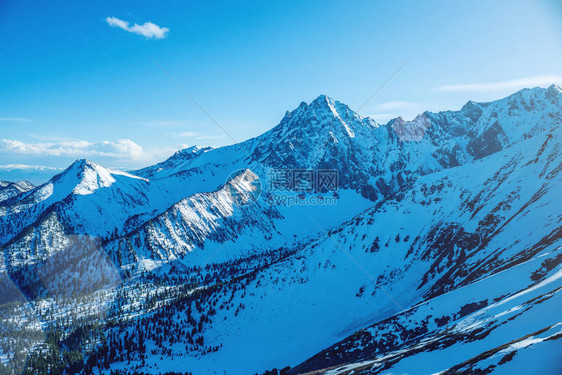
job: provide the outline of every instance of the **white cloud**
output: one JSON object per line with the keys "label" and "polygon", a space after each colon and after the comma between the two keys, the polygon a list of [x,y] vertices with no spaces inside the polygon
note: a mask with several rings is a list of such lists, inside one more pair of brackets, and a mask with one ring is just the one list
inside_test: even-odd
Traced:
{"label": "white cloud", "polygon": [[54,142],[27,143],[16,140],[2,139],[0,142],[0,153],[48,156],[65,156],[82,157],[97,156],[136,160],[144,158],[145,154],[141,146],[128,139],[122,139],[115,142],[111,141],[94,142],[90,142],[82,140],[75,140]]}
{"label": "white cloud", "polygon": [[108,155],[113,155],[118,156],[123,155],[128,158],[134,159],[138,159],[143,157],[144,152],[142,147],[129,139],[121,139],[116,142],[104,141],[98,144],[97,148],[100,152],[105,153]]}
{"label": "white cloud", "polygon": [[121,28],[125,30],[128,30],[129,24],[128,22],[121,20],[115,17],[108,17],[107,16],[106,21],[109,25],[113,27],[117,27]]}
{"label": "white cloud", "polygon": [[[23,156],[28,160],[38,164],[48,160],[59,165],[68,161],[64,158],[90,158],[105,165],[110,165],[117,163],[125,166],[130,169],[140,168],[166,159],[180,149],[188,147],[183,144],[155,147],[147,150],[129,139],[122,139],[115,141],[92,142],[81,140],[68,140],[28,143],[17,140],[0,139],[0,155],[8,156],[10,161],[19,155]],[[12,167],[17,164],[5,164]]]}
{"label": "white cloud", "polygon": [[161,39],[166,37],[166,35],[169,31],[169,28],[165,27],[161,27],[151,22],[147,22],[141,25],[135,24],[130,27],[129,22],[113,17],[107,17],[106,22],[112,27],[117,27],[129,32],[136,34],[145,36],[147,38]]}
{"label": "white cloud", "polygon": [[562,84],[562,76],[548,75],[541,76],[536,76],[526,77],[505,81],[470,84],[461,84],[440,86],[433,89],[435,90],[448,92],[461,91],[498,91],[512,89],[517,89],[549,86],[553,84]]}
{"label": "white cloud", "polygon": [[7,164],[5,165],[0,165],[0,170],[4,171],[25,170],[50,171],[54,171],[63,170],[63,168],[51,167],[39,165],[16,164]]}

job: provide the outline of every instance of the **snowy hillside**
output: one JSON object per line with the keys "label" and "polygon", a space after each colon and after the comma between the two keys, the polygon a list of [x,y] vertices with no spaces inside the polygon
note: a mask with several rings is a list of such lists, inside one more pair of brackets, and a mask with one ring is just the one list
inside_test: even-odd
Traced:
{"label": "snowy hillside", "polygon": [[405,373],[416,374],[441,373],[475,373],[480,370],[496,373],[555,373],[559,372],[560,337],[562,326],[559,314],[561,301],[560,291],[562,271],[559,265],[561,254],[558,248],[555,252],[546,252],[531,260],[469,285],[420,304],[357,332],[348,338],[331,346],[293,369],[290,373],[306,373],[313,370],[322,370],[327,374],[351,374]]}
{"label": "snowy hillside", "polygon": [[[56,364],[68,372],[139,373],[248,374],[284,368],[283,373],[414,373],[512,371],[530,358],[543,358],[544,373],[556,373],[552,360],[560,345],[559,292],[561,285],[560,220],[562,89],[555,87],[527,89],[491,103],[468,102],[460,111],[425,112],[409,122],[399,117],[383,125],[324,95],[287,113],[277,126],[257,137],[236,145],[214,149],[193,147],[178,152],[165,161],[134,172],[117,171],[80,159],[48,182],[0,200],[0,284],[6,290],[0,310],[1,362],[17,373],[25,367],[32,373]],[[272,171],[337,172],[337,185],[332,188],[280,191]]]}
{"label": "snowy hillside", "polygon": [[[561,287],[557,274],[545,279],[560,261],[560,213],[556,205],[560,183],[560,127],[555,127],[524,142],[471,164],[424,176],[364,213],[305,245],[283,260],[167,309],[161,313],[147,316],[145,342],[156,355],[145,357],[143,371],[150,371],[151,365],[162,370],[173,370],[178,365],[169,358],[180,358],[185,370],[201,373],[250,373],[296,365],[306,357],[374,322],[398,319],[408,307],[424,303],[437,311],[418,319],[418,326],[396,324],[388,335],[408,338],[408,343],[438,326],[433,317],[452,323],[469,313],[496,303],[511,308]],[[186,354],[184,345],[155,334],[158,326],[173,325],[190,332],[192,319],[204,321],[197,329],[205,345],[191,346]],[[531,286],[544,279],[548,287],[521,297],[507,305],[498,302]],[[484,285],[481,296],[467,291],[505,277],[514,277],[518,283],[508,283],[498,290]],[[523,331],[513,329],[491,342],[507,343],[525,335]],[[538,322],[536,330],[559,323],[557,313]],[[471,350],[464,357],[459,354],[451,365],[470,359]],[[388,349],[400,345],[389,340]],[[127,326],[117,329],[123,334]],[[527,233],[515,237],[513,233]],[[470,330],[462,332],[470,337]]]}

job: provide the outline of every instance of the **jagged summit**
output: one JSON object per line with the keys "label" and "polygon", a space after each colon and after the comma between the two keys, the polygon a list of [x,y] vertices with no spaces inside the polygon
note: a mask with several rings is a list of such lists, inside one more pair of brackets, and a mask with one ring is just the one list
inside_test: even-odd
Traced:
{"label": "jagged summit", "polygon": [[548,87],[546,95],[549,97],[553,97],[562,94],[562,88],[559,86],[555,84],[552,85]]}
{"label": "jagged summit", "polygon": [[325,107],[329,107],[334,105],[337,101],[328,96],[324,94],[321,94],[309,104],[312,106]]}
{"label": "jagged summit", "polygon": [[336,117],[349,119],[354,118],[361,119],[361,116],[352,110],[345,104],[331,98],[324,94],[322,94],[308,104],[306,102],[302,102],[296,109],[291,112],[287,112],[290,116],[288,117],[294,117],[295,115],[306,116],[321,116],[330,115]]}
{"label": "jagged summit", "polygon": [[[494,104],[499,106],[508,104],[509,105],[524,105],[526,110],[538,110],[543,109],[545,105],[552,104],[557,104],[562,102],[562,88],[555,84],[551,84],[548,88],[539,87],[529,88],[524,88],[501,99],[488,102],[480,102],[468,101],[465,106],[471,103],[481,107],[485,107]],[[533,108],[534,104],[540,104],[542,107]]]}
{"label": "jagged summit", "polygon": [[54,176],[49,182],[54,183],[58,183],[64,181],[68,181],[72,180],[77,182],[83,179],[85,175],[88,171],[95,171],[97,170],[102,171],[106,169],[104,167],[96,163],[86,159],[77,159],[67,168],[60,173]]}
{"label": "jagged summit", "polygon": [[158,175],[159,177],[168,176],[178,171],[186,168],[190,161],[204,153],[214,149],[211,147],[203,147],[195,145],[190,147],[179,150],[166,160],[160,163],[141,169],[131,172],[132,174],[150,179],[155,177]]}
{"label": "jagged summit", "polygon": [[391,125],[392,129],[401,141],[414,141],[418,142],[422,140],[426,130],[432,125],[428,118],[425,114],[420,114],[415,117],[413,121],[405,121],[401,116],[391,121]]}
{"label": "jagged summit", "polygon": [[334,100],[330,97],[324,94],[320,94],[317,98],[312,101],[313,103],[316,102],[331,101],[333,102]]}
{"label": "jagged summit", "polygon": [[348,164],[353,149],[365,149],[373,139],[373,132],[379,125],[373,120],[367,117],[361,117],[346,105],[325,95],[321,95],[308,104],[303,102],[295,110],[288,112],[277,126],[256,138],[252,156],[252,160],[259,160],[267,164],[285,168],[319,168],[329,163],[336,164],[348,171],[348,167],[342,167]]}
{"label": "jagged summit", "polygon": [[127,175],[131,177],[137,177],[126,172],[119,170],[108,168],[96,162],[86,159],[77,159],[65,170],[58,175],[64,175],[73,173],[77,173],[77,176],[83,177],[87,176],[87,174],[92,172],[100,174],[112,174]]}
{"label": "jagged summit", "polygon": [[88,159],[83,158],[75,160],[71,165],[70,165],[68,169],[76,169],[80,170],[85,168],[89,166],[94,166],[95,163],[88,160]]}
{"label": "jagged summit", "polygon": [[86,160],[78,165],[81,169],[79,175],[81,180],[73,191],[74,194],[90,194],[100,188],[111,186],[115,181],[115,179],[110,171],[98,164]]}
{"label": "jagged summit", "polygon": [[281,141],[299,142],[305,139],[312,144],[320,137],[321,144],[325,144],[326,140],[339,140],[341,138],[352,138],[359,134],[365,133],[364,128],[370,130],[378,125],[375,121],[369,118],[362,117],[352,110],[347,105],[322,94],[308,104],[303,102],[294,110],[286,113],[280,124],[268,132],[257,138],[262,138],[266,139],[272,136]]}
{"label": "jagged summit", "polygon": [[197,155],[201,153],[212,149],[212,147],[208,147],[195,145],[176,151],[172,157],[176,158],[185,157],[192,157]]}

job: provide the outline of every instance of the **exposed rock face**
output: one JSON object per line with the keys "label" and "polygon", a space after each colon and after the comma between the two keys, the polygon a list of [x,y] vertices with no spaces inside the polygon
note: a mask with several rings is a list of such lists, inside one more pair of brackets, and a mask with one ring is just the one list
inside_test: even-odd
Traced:
{"label": "exposed rock face", "polygon": [[430,120],[424,115],[422,114],[417,116],[414,120],[410,121],[406,121],[400,117],[394,120],[392,124],[392,129],[397,135],[400,140],[404,142],[413,141],[418,142],[422,140],[424,135],[426,131],[431,125]]}

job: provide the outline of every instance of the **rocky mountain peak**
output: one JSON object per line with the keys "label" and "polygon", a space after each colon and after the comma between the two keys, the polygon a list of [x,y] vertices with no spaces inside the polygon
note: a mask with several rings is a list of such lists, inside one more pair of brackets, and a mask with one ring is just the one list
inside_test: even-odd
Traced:
{"label": "rocky mountain peak", "polygon": [[175,154],[171,157],[178,158],[191,158],[196,156],[204,152],[212,149],[212,147],[203,147],[196,145],[193,146],[189,147],[180,150],[174,153]]}
{"label": "rocky mountain peak", "polygon": [[419,142],[423,137],[427,129],[431,126],[431,122],[425,114],[420,114],[411,121],[406,121],[401,117],[396,118],[391,124],[392,129],[401,141],[414,141]]}
{"label": "rocky mountain peak", "polygon": [[325,144],[328,136],[329,140],[336,138],[340,143],[342,139],[354,138],[357,133],[361,133],[370,132],[374,127],[379,126],[371,119],[362,117],[352,110],[346,105],[327,96],[322,94],[308,104],[304,102],[299,105],[295,110],[286,113],[280,124],[269,132],[264,134],[265,138],[269,138],[268,134],[273,134],[276,141],[283,140],[293,143],[306,138],[310,144],[314,144],[315,140],[320,139],[321,144]]}

